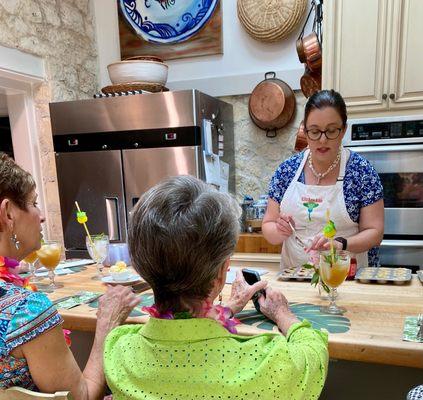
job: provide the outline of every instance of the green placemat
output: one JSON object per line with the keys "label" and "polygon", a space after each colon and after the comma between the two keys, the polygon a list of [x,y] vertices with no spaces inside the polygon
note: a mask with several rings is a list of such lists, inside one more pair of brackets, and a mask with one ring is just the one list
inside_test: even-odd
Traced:
{"label": "green placemat", "polygon": [[[350,327],[350,321],[346,316],[328,314],[320,312],[320,306],[306,303],[290,303],[290,310],[296,315],[299,320],[307,319],[315,329],[325,329],[330,333],[344,333],[349,331]],[[236,316],[242,323],[266,330],[271,331],[279,331],[275,323],[254,309],[255,310],[245,310],[236,315]]]}
{"label": "green placemat", "polygon": [[82,291],[76,295],[71,297],[71,298],[58,302],[54,303],[57,309],[70,309],[79,305],[88,303],[89,302],[93,299],[97,298],[103,294],[97,292],[83,291]]}
{"label": "green placemat", "polygon": [[[130,314],[130,317],[136,317],[146,315],[148,314],[144,312],[140,309],[145,306],[150,306],[154,304],[154,298],[153,294],[140,294],[141,302],[134,308]],[[98,308],[98,300],[97,300],[90,303],[89,306],[93,308]]]}
{"label": "green placemat", "polygon": [[417,323],[418,316],[406,316],[404,321],[403,338],[404,341],[408,341],[419,342],[423,343],[423,339],[418,339],[417,336],[420,327]]}

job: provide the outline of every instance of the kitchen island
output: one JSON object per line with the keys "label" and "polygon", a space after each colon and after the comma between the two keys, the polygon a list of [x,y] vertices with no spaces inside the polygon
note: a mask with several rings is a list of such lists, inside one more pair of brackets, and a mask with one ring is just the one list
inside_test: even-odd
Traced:
{"label": "kitchen island", "polygon": [[[363,284],[352,281],[345,282],[340,287],[337,303],[347,309],[345,316],[350,322],[350,329],[344,333],[334,333],[329,335],[329,345],[330,357],[340,360],[356,361],[419,368],[423,368],[423,343],[407,342],[401,340],[405,316],[417,315],[423,311],[423,285],[414,274],[412,281],[406,285],[376,284]],[[318,305],[326,304],[328,300],[320,298],[317,290],[306,281],[280,281],[275,278],[279,268],[277,255],[266,254],[244,254],[236,253],[231,262],[231,266],[253,267],[257,268],[262,267],[269,272],[261,277],[268,281],[272,287],[279,289],[284,293],[290,302]],[[101,281],[92,279],[96,273],[96,267],[92,265],[80,272],[57,277],[57,282],[64,286],[48,296],[53,300],[84,290],[96,292],[104,292],[105,288]],[[69,310],[59,310],[64,319],[64,328],[78,331],[93,332],[96,324],[96,308],[88,305],[82,305]],[[267,331],[254,326],[244,324],[237,326],[239,334],[248,335],[262,333]],[[128,323],[145,323],[148,317],[144,315],[128,318]],[[226,285],[222,297],[229,297],[230,285]],[[246,307],[253,309],[252,302]],[[142,294],[148,294],[153,292],[147,291]]]}

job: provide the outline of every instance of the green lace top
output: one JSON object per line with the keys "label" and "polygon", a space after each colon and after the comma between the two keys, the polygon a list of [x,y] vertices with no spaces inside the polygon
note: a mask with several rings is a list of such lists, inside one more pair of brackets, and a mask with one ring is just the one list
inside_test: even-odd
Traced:
{"label": "green lace top", "polygon": [[104,367],[107,381],[113,393],[114,400],[191,399],[302,399],[318,399],[326,377],[328,361],[327,334],[313,329],[307,320],[291,326],[286,337],[276,333],[266,333],[254,336],[243,336],[232,334],[214,320],[205,318],[183,319],[173,320],[150,318],[146,325],[124,325],[113,330],[105,340]]}

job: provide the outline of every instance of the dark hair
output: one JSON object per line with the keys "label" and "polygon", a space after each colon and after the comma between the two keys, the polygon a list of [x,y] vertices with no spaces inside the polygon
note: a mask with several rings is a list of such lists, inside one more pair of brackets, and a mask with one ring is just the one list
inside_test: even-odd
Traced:
{"label": "dark hair", "polygon": [[27,210],[28,196],[36,187],[35,182],[31,174],[23,169],[10,158],[7,154],[0,152],[0,201],[7,198],[13,201],[17,206],[23,210]]}
{"label": "dark hair", "polygon": [[176,176],[163,181],[145,193],[136,205],[133,210],[128,232],[128,244],[134,268],[152,287],[159,312],[197,311],[199,305],[209,296],[218,273],[225,261],[233,252],[237,241],[240,228],[239,220],[240,214],[240,207],[230,195],[219,192],[193,176]]}
{"label": "dark hair", "polygon": [[323,109],[329,107],[334,108],[338,113],[342,120],[343,126],[345,126],[347,121],[347,114],[345,102],[342,96],[337,92],[333,90],[322,90],[314,93],[308,100],[305,106],[304,119],[304,125],[306,125],[308,117],[311,111],[315,109]]}

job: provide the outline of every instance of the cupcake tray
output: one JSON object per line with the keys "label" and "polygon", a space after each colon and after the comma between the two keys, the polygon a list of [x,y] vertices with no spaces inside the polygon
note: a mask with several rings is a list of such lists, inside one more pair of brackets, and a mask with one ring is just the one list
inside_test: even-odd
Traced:
{"label": "cupcake tray", "polygon": [[285,268],[277,274],[277,279],[282,280],[296,280],[300,281],[307,280],[311,280],[314,273],[314,269],[306,269],[301,266],[297,266],[299,267],[291,267]]}
{"label": "cupcake tray", "polygon": [[358,281],[362,283],[376,283],[387,284],[385,283],[403,284],[411,280],[412,276],[412,270],[405,268],[391,268],[381,267],[379,268],[360,268],[357,272],[355,278]]}

